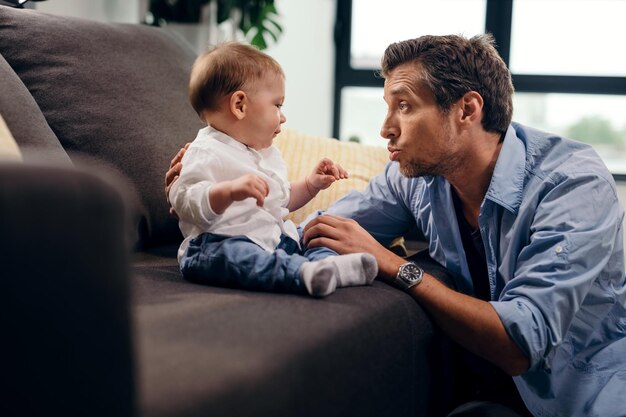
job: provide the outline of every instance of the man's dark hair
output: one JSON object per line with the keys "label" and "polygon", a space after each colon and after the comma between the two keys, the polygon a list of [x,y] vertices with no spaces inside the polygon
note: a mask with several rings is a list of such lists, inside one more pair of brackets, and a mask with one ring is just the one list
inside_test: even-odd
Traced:
{"label": "man's dark hair", "polygon": [[428,87],[433,94],[438,105],[444,112],[448,112],[454,102],[470,91],[475,91],[481,95],[484,101],[482,125],[485,130],[491,132],[505,133],[512,119],[512,103],[513,87],[510,72],[496,50],[493,36],[489,34],[475,36],[469,39],[457,35],[437,36],[425,36],[391,44],[386,50],[382,59],[381,75],[386,78],[393,69],[405,63],[414,62],[421,71],[416,82],[421,81]]}

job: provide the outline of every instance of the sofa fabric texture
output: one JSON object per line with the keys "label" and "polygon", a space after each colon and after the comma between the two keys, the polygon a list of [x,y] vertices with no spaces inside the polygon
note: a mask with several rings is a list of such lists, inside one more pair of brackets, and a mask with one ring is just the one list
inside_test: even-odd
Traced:
{"label": "sofa fabric texture", "polygon": [[[409,296],[379,281],[368,287],[343,288],[324,299],[198,285],[182,280],[175,254],[181,239],[176,220],[169,215],[163,191],[164,171],[180,146],[194,137],[201,124],[188,103],[186,85],[194,54],[182,41],[161,29],[137,25],[107,24],[0,6],[0,111],[25,157],[23,162],[0,161],[0,310],[0,327],[3,333],[2,385],[11,387],[0,404],[0,415],[57,416],[285,416],[437,416],[450,407],[449,342],[439,334],[427,315]],[[352,183],[336,184],[327,192],[334,198],[345,192],[340,186],[361,188],[386,162],[385,151],[286,131],[276,140],[295,180],[312,168],[314,152],[330,152],[350,171]],[[430,273],[449,283],[447,272],[421,252],[414,259]],[[331,201],[316,200],[314,208],[322,208]]]}
{"label": "sofa fabric texture", "polygon": [[[20,147],[25,160],[29,161],[44,153],[47,161],[69,166],[71,163],[69,158],[45,119],[38,106],[26,87],[1,54],[0,57],[0,113],[4,119],[8,128],[16,142]],[[5,39],[0,39],[1,44]]]}
{"label": "sofa fabric texture", "polygon": [[93,173],[79,172],[72,168],[15,162],[0,164],[0,329],[2,336],[0,367],[0,383],[2,387],[1,416],[110,416],[129,417],[135,415],[136,404],[131,325],[129,267],[123,231],[125,211],[121,196],[113,185]]}
{"label": "sofa fabric texture", "polygon": [[[161,285],[154,285],[154,268],[137,268],[138,285],[146,285],[136,302],[139,323],[140,379],[144,381],[141,394],[143,409],[150,415],[160,416],[183,415],[238,416],[308,416],[333,415],[386,416],[419,415],[418,410],[427,409],[428,404],[414,395],[420,388],[429,390],[429,373],[417,371],[426,369],[433,335],[432,325],[402,293],[376,283],[376,291],[363,287],[348,291],[340,291],[323,301],[290,295],[248,292],[212,287],[194,287],[180,282],[177,267],[172,265],[167,274],[157,275]],[[422,330],[408,337],[416,327]],[[180,317],[195,318],[181,322]],[[407,311],[398,317],[397,311]]]}
{"label": "sofa fabric texture", "polygon": [[[66,151],[95,155],[117,167],[141,192],[141,214],[144,220],[138,232],[139,244],[148,246],[180,240],[180,234],[176,220],[169,214],[163,191],[164,168],[179,148],[186,142],[192,140],[201,124],[187,97],[188,76],[196,54],[183,41],[165,31],[142,25],[100,23],[81,19],[49,15],[30,10],[3,8],[0,17],[0,51],[36,101],[48,124]],[[24,135],[31,140],[35,137],[49,145],[54,140],[38,131]],[[16,129],[9,119],[9,126],[16,136],[22,135],[22,128]],[[19,126],[29,125],[25,120]]]}

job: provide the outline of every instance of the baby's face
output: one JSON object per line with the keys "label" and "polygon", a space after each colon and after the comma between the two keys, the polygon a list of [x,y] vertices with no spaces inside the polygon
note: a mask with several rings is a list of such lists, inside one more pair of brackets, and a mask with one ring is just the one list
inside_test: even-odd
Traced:
{"label": "baby's face", "polygon": [[248,98],[248,107],[244,121],[244,130],[242,133],[242,138],[245,144],[257,150],[263,149],[271,146],[275,137],[281,130],[281,125],[287,120],[281,110],[284,101],[285,91],[285,85],[284,78],[278,74],[268,73],[265,77],[258,81],[254,87],[247,92]]}

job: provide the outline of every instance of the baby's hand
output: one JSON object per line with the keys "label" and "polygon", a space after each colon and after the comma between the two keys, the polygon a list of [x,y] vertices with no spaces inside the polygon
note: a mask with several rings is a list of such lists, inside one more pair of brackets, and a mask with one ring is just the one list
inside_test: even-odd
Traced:
{"label": "baby's hand", "polygon": [[334,181],[348,178],[348,173],[338,164],[327,158],[322,158],[318,163],[310,175],[306,179],[307,187],[311,187],[314,189],[308,191],[313,195],[314,195],[321,190],[328,188]]}
{"label": "baby's hand", "polygon": [[258,206],[263,206],[265,197],[269,194],[269,186],[263,179],[253,174],[247,174],[230,182],[230,196],[233,201],[241,201],[247,198],[255,198]]}

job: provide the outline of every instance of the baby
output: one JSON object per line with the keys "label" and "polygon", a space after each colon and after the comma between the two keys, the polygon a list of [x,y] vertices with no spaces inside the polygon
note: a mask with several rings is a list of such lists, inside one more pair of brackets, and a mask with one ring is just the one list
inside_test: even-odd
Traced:
{"label": "baby", "polygon": [[304,180],[288,183],[285,163],[273,142],[286,119],[281,110],[285,94],[285,82],[283,70],[274,59],[253,47],[238,43],[228,43],[216,47],[201,55],[193,65],[189,87],[190,100],[194,108],[207,127],[201,129],[182,159],[182,171],[169,190],[169,201],[179,217],[179,226],[185,238],[179,249],[178,257],[182,275],[190,281],[259,290],[305,293],[322,298],[340,287],[370,284],[377,275],[378,268],[374,256],[364,253],[341,255],[327,248],[303,248],[298,230],[292,221],[283,219],[288,213],[305,205],[321,190],[328,188],[334,181],[347,178],[347,172],[328,158],[322,159]]}

